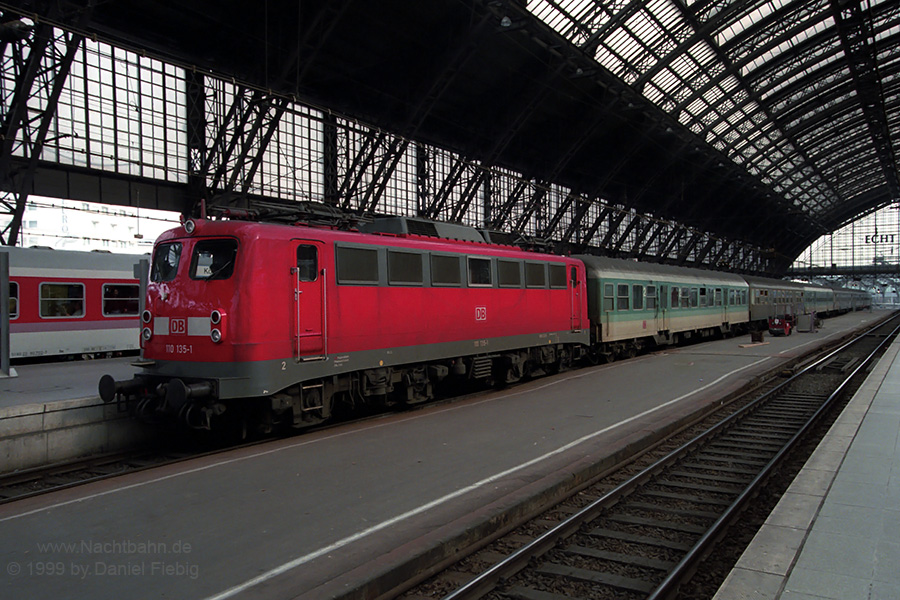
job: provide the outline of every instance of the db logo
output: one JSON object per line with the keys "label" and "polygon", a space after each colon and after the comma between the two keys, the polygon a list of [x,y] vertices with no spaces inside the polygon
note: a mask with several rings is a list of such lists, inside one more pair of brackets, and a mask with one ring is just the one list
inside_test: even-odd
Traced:
{"label": "db logo", "polygon": [[475,307],[475,321],[487,321],[487,316],[486,307],[482,306],[477,306],[479,307]]}
{"label": "db logo", "polygon": [[170,321],[170,335],[187,335],[187,319],[183,318],[171,318]]}

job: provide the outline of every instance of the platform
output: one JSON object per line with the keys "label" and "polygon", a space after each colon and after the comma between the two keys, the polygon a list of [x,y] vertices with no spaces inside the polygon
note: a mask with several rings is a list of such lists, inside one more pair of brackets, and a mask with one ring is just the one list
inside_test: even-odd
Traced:
{"label": "platform", "polygon": [[105,405],[97,395],[98,380],[105,372],[124,379],[130,378],[135,369],[131,364],[137,356],[117,358],[17,365],[17,378],[0,379],[0,474],[70,460],[81,456],[125,450],[148,438],[151,433],[115,405]]}
{"label": "platform", "polygon": [[896,340],[878,363],[778,504],[713,600],[883,600],[900,598],[900,442],[900,340]]}
{"label": "platform", "polygon": [[829,320],[818,333],[765,339],[770,343],[743,347],[749,336],[694,345],[540,379],[506,391],[400,413],[173,465],[0,506],[0,596],[31,599],[123,597],[314,599],[375,597],[399,586],[424,565],[438,561],[471,540],[481,539],[502,526],[507,512],[527,514],[574,482],[585,479],[663,436],[680,422],[810,347],[843,336],[884,314],[855,313]]}

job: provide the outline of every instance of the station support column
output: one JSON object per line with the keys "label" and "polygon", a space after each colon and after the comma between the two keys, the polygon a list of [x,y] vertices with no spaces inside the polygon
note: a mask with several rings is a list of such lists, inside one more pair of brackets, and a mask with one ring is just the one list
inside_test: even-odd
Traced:
{"label": "station support column", "polygon": [[9,254],[4,252],[0,252],[0,378],[16,377],[17,373],[10,365],[10,297]]}

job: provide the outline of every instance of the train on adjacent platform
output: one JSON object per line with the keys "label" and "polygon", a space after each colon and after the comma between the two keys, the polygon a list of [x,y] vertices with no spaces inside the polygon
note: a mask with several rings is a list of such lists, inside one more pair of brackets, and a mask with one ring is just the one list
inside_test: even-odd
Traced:
{"label": "train on adjacent platform", "polygon": [[251,423],[265,429],[281,424],[300,428],[326,421],[341,407],[419,403],[433,398],[435,387],[451,381],[474,380],[508,383],[530,376],[563,370],[580,360],[597,361],[633,355],[642,349],[704,336],[727,335],[764,325],[768,316],[812,311],[825,315],[870,306],[868,293],[593,256],[557,256],[490,242],[491,236],[470,227],[394,217],[359,226],[359,231],[235,220],[189,220],[156,240],[141,323],[141,370],[129,381],[102,377],[99,388],[102,399],[132,402],[145,419],[178,418],[192,427],[211,430],[219,422]]}
{"label": "train on adjacent platform", "polygon": [[9,279],[10,359],[17,361],[104,356],[139,352],[139,320],[140,286],[134,269],[139,257],[101,252],[66,251],[43,248],[0,247],[0,252],[9,255]]}

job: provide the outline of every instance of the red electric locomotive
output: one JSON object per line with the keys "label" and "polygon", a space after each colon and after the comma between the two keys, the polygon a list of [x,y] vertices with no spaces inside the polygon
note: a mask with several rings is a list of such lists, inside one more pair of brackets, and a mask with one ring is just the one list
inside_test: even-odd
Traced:
{"label": "red electric locomotive", "polygon": [[286,422],[298,428],[326,420],[337,405],[416,403],[433,397],[432,384],[447,378],[476,378],[512,382],[524,376],[568,366],[590,342],[584,266],[581,261],[489,243],[473,228],[420,220],[386,219],[367,226],[368,233],[309,227],[237,221],[191,220],[161,236],[156,242],[142,323],[142,369],[131,381],[117,382],[107,375],[100,382],[100,396],[108,402],[116,397],[134,399],[145,416],[174,412],[195,428],[211,428],[218,418],[232,415],[263,424]]}

